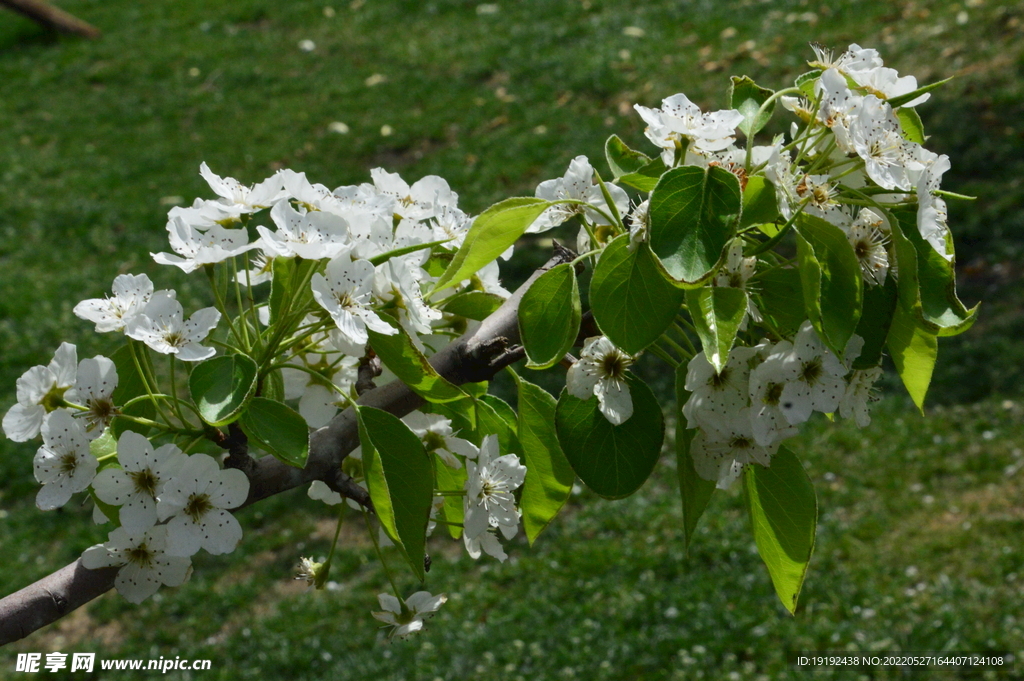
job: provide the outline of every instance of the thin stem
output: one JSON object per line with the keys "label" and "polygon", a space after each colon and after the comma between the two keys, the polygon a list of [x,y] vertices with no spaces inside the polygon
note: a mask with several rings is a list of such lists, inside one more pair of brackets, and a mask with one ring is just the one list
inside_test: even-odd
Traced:
{"label": "thin stem", "polygon": [[228,325],[230,333],[240,345],[245,345],[234,324],[232,318],[228,313],[224,299],[216,278],[215,266],[211,264],[206,264],[204,268],[211,285],[215,300],[215,305],[225,319]]}
{"label": "thin stem", "polygon": [[363,515],[376,553],[394,593],[400,601],[404,602],[394,580],[381,551],[377,538],[376,533],[369,520],[369,515],[365,508],[363,508]]}
{"label": "thin stem", "polygon": [[[251,348],[246,318],[247,312],[242,300],[241,288],[238,279],[238,271],[236,257],[231,257],[231,263],[233,274],[232,278],[236,296],[236,302],[238,310],[243,339],[243,344],[246,349]],[[245,272],[248,274],[248,267]]]}
{"label": "thin stem", "polygon": [[595,171],[595,176],[600,187],[602,194],[614,220],[612,224],[618,227],[620,230],[625,231],[625,227],[623,221],[606,185],[598,172]]}
{"label": "thin stem", "polygon": [[335,551],[343,522],[348,506],[347,504],[343,502],[339,511],[336,529],[333,539],[329,554],[323,565],[323,569],[325,572],[325,576],[330,567]]}
{"label": "thin stem", "polygon": [[[686,345],[691,355],[696,355],[696,349],[685,330],[681,327],[677,321],[673,321],[670,327],[674,330]],[[690,324],[684,320],[681,320],[693,331],[694,335],[696,332]]]}
{"label": "thin stem", "polygon": [[176,369],[175,362],[176,358],[174,354],[169,354],[168,358],[170,382],[170,393],[173,399],[171,406],[173,412],[183,426],[187,423],[181,410],[177,396],[176,381]]}
{"label": "thin stem", "polygon": [[664,361],[674,368],[678,368],[680,366],[680,362],[670,356],[668,352],[658,346],[657,341],[647,348],[650,352]]}
{"label": "thin stem", "polygon": [[154,384],[150,383],[137,354],[137,350],[134,341],[129,340],[128,345],[129,351],[131,355],[137,372],[149,397],[151,398],[160,416],[169,424],[170,420],[164,412],[158,400],[155,399]]}
{"label": "thin stem", "polygon": [[119,414],[117,418],[122,418],[137,424],[159,429],[167,433],[180,434],[203,437],[205,433],[204,431],[191,428],[183,428],[169,425],[141,417],[124,414]]}
{"label": "thin stem", "polygon": [[659,337],[658,342],[668,345],[673,350],[681,356],[689,354],[687,350],[674,341],[667,333],[664,333]]}

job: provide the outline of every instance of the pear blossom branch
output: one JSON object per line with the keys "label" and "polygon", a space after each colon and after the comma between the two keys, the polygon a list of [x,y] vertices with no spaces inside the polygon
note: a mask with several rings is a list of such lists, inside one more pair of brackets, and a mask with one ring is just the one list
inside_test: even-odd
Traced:
{"label": "pear blossom branch", "polygon": [[[240,508],[287,490],[319,480],[325,482],[331,489],[372,510],[368,493],[340,470],[346,456],[359,445],[358,427],[354,409],[349,408],[335,416],[330,423],[312,433],[307,465],[301,470],[268,455],[254,461],[245,450],[246,444],[232,435],[224,438],[231,443],[227,464],[243,471],[249,479],[249,496]],[[429,359],[433,367],[450,382],[457,384],[488,379],[523,355],[519,341],[518,306],[525,292],[540,275],[557,265],[573,261],[576,253],[560,247],[551,259],[540,268],[473,332],[450,344]],[[79,560],[0,600],[0,645],[16,641],[57,620],[113,588],[118,568],[86,569]],[[423,404],[423,399],[399,380],[363,392],[357,403],[385,410],[401,418]]]}

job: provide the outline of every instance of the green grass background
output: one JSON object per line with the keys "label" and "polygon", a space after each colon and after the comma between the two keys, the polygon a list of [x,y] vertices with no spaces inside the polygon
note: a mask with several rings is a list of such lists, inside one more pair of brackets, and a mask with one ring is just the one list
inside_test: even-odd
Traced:
{"label": "green grass background", "polygon": [[[529,195],[540,180],[561,175],[573,156],[586,153],[599,168],[609,133],[646,149],[634,102],[652,105],[681,90],[707,109],[723,107],[729,74],[746,74],[768,87],[780,87],[805,70],[811,39],[841,48],[851,42],[878,48],[888,64],[925,82],[957,75],[920,108],[932,149],[952,158],[943,187],[980,198],[950,205],[963,299],[984,302],[974,330],[943,341],[926,419],[915,413],[893,379],[869,429],[815,422],[797,443],[820,497],[818,544],[796,618],[784,614],[754,549],[741,499],[734,492],[716,496],[689,556],[684,556],[674,469],[667,458],[643,491],[622,502],[601,502],[583,490],[531,550],[518,538],[505,565],[467,559],[460,545],[435,537],[428,589],[451,597],[422,635],[387,645],[368,616],[385,584],[360,519],[347,521],[330,591],[308,592],[289,578],[300,555],[324,555],[334,530],[331,514],[296,490],[241,512],[246,539],[230,557],[197,556],[192,582],[135,608],[113,593],[0,653],[0,679],[13,675],[15,652],[94,651],[105,657],[210,657],[214,669],[191,678],[554,679],[1010,678],[1005,674],[944,670],[795,670],[785,652],[811,649],[1014,651],[1024,676],[1022,434],[1024,209],[1024,11],[1014,2],[877,1],[607,2],[331,2],[63,0],[58,4],[105,31],[100,41],[60,39],[0,9],[0,409],[14,402],[14,380],[31,365],[46,362],[62,339],[76,342],[85,357],[110,347],[70,310],[79,300],[104,294],[116,273],[146,271],[189,303],[206,302],[204,288],[151,263],[149,251],[164,250],[167,207],[211,194],[198,174],[199,162],[249,183],[287,166],[331,187],[368,180],[368,169],[380,165],[411,180],[432,173],[445,176],[472,213],[509,195]],[[0,442],[0,592],[8,593],[66,563],[106,536],[77,506],[44,515],[33,508],[32,447]],[[505,280],[514,286],[546,253],[540,243],[524,243]],[[334,121],[348,125],[347,135],[330,131]]]}

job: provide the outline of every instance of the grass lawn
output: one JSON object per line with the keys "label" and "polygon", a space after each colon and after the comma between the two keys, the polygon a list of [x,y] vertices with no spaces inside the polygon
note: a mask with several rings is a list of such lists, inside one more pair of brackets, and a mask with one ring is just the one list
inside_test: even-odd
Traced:
{"label": "grass lawn", "polygon": [[[165,211],[210,191],[198,175],[199,162],[249,183],[288,166],[332,187],[369,180],[368,169],[380,165],[411,180],[431,172],[445,176],[472,213],[505,196],[531,194],[538,181],[561,175],[573,155],[585,153],[600,167],[604,140],[613,131],[637,148],[647,148],[633,102],[651,105],[680,90],[706,108],[723,106],[728,75],[746,73],[765,86],[780,87],[806,69],[810,39],[840,47],[852,42],[879,48],[887,63],[926,82],[957,74],[920,109],[933,149],[952,158],[944,187],[980,198],[949,205],[965,303],[985,299],[979,323],[966,336],[944,340],[927,420],[894,395],[878,405],[871,429],[821,423],[807,428],[795,450],[805,458],[820,498],[818,545],[796,618],[784,614],[752,545],[742,501],[735,492],[717,495],[689,557],[684,556],[674,474],[668,460],[640,493],[622,502],[600,502],[583,490],[532,550],[515,542],[509,563],[472,562],[456,544],[435,538],[429,588],[451,597],[424,635],[386,645],[368,615],[385,583],[359,518],[347,520],[332,590],[308,593],[289,577],[299,556],[325,553],[334,529],[329,513],[296,490],[240,513],[247,537],[234,555],[197,557],[193,581],[135,608],[112,594],[0,654],[0,679],[9,674],[15,651],[96,651],[102,656],[211,658],[214,668],[202,678],[766,678],[815,678],[786,664],[787,649],[1013,651],[1024,660],[1020,606],[1024,581],[1022,454],[1024,198],[1024,13],[1016,3],[989,0],[897,2],[648,2],[638,6],[597,0],[481,4],[474,2],[148,2],[63,0],[58,4],[105,31],[100,41],[54,39],[26,20],[0,9],[0,409],[14,402],[14,381],[31,365],[46,362],[62,339],[77,342],[83,358],[110,348],[70,311],[79,300],[104,294],[116,273],[147,271],[191,306],[205,292],[149,259],[149,251],[165,250]],[[0,591],[6,594],[62,565],[105,536],[79,508],[44,515],[33,510],[32,448],[0,441]],[[513,286],[544,255],[540,245],[525,243],[519,269],[505,272]],[[989,678],[933,670],[908,677],[884,670],[869,678]],[[859,678],[860,671],[820,672],[822,678]]]}

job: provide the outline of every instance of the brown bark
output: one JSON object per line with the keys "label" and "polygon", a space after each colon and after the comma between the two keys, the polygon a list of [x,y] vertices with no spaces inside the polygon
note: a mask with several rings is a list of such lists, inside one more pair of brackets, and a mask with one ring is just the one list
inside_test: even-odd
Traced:
{"label": "brown bark", "polygon": [[101,33],[97,28],[58,8],[52,6],[41,0],[0,0],[0,6],[4,6],[25,16],[49,28],[66,34],[77,35],[92,39],[100,37]]}
{"label": "brown bark", "polygon": [[[309,457],[305,468],[299,469],[283,463],[271,456],[265,456],[244,470],[250,481],[249,495],[243,507],[278,493],[319,480],[363,503],[369,503],[368,495],[341,472],[341,462],[360,443],[354,410],[348,409],[311,435]],[[21,639],[40,628],[57,620],[112,588],[117,571],[114,567],[91,571],[82,567],[79,560],[0,600],[0,645]],[[551,260],[533,274],[521,287],[472,334],[468,334],[431,357],[430,362],[439,373],[453,383],[460,384],[490,379],[500,370],[523,356],[519,344],[518,306],[523,294],[542,273],[558,264],[571,261],[574,255],[571,251],[559,250]],[[363,393],[358,404],[385,410],[397,416],[408,414],[422,404],[423,400],[399,380]]]}

